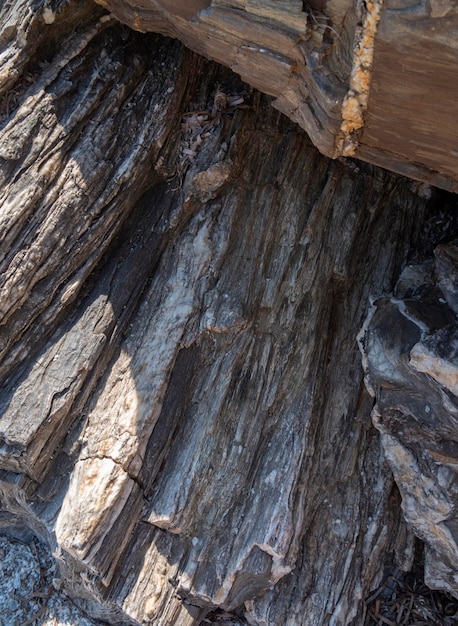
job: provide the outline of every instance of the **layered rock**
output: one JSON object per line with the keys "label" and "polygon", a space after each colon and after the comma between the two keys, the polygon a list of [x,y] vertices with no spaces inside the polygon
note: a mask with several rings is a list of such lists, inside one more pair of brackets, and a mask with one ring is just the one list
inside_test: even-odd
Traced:
{"label": "layered rock", "polygon": [[304,128],[320,151],[329,157],[352,156],[452,191],[458,191],[458,155],[455,142],[457,86],[458,8],[452,0],[423,0],[413,3],[409,0],[200,0],[145,0],[141,3],[130,0],[97,0],[123,22],[138,30],[158,32],[178,38],[194,51],[231,68],[252,86],[275,97],[273,105]]}
{"label": "layered rock", "polygon": [[410,526],[426,545],[425,581],[433,589],[446,590],[458,597],[457,494],[458,434],[458,341],[457,307],[458,281],[458,247],[456,242],[437,246],[434,261],[407,267],[401,277],[393,296],[375,300],[360,337],[360,343],[364,357],[367,387],[377,400],[372,414],[374,423],[380,432],[383,447],[401,493],[403,513]]}
{"label": "layered rock", "polygon": [[384,566],[408,568],[412,554],[400,539],[405,530],[391,476],[369,418],[372,400],[364,388],[355,336],[365,316],[369,294],[387,292],[420,228],[427,202],[415,193],[410,182],[373,167],[328,160],[317,152],[302,131],[270,107],[270,99],[252,91],[229,71],[192,54],[172,39],[132,33],[88,2],[43,4],[19,0],[0,7],[4,53],[0,86],[1,265],[0,525],[6,529],[24,524],[51,544],[65,587],[88,611],[113,623],[196,624],[214,607],[242,613],[251,624],[362,624],[367,594],[380,582]]}

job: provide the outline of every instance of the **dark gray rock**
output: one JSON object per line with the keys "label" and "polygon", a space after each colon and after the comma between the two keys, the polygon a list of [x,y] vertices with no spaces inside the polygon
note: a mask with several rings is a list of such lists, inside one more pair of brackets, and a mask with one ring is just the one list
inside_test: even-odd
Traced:
{"label": "dark gray rock", "polygon": [[366,386],[377,401],[372,413],[373,422],[380,432],[383,447],[402,495],[402,506],[406,520],[414,532],[426,545],[425,580],[430,587],[448,591],[458,597],[458,474],[458,325],[456,316],[458,297],[458,258],[456,242],[437,247],[434,269],[430,260],[419,266],[405,268],[394,295],[374,302],[359,339],[366,376]]}

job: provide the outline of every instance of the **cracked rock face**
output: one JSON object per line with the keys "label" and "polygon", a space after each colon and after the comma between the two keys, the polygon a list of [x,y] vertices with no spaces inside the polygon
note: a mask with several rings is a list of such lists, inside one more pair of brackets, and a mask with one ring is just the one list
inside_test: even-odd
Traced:
{"label": "cracked rock face", "polygon": [[[363,623],[366,598],[397,555],[407,552],[397,538],[406,535],[389,466],[380,453],[378,434],[368,419],[373,402],[364,387],[355,337],[364,320],[369,294],[387,292],[404,262],[426,211],[426,201],[414,193],[408,180],[373,167],[327,159],[313,147],[303,131],[271,107],[269,98],[253,92],[228,70],[190,52],[175,40],[131,31],[88,0],[54,2],[52,15],[44,2],[17,1],[0,4],[1,39],[8,53],[0,57],[0,232],[3,236],[0,260],[0,529],[12,524],[30,528],[51,546],[65,589],[90,612],[114,624],[194,625],[216,608],[243,613],[251,624],[321,626]],[[222,105],[215,102],[221,89],[228,95]]]}
{"label": "cracked rock face", "polygon": [[451,243],[439,245],[435,251],[435,262],[427,261],[421,265],[407,267],[400,279],[393,296],[380,299],[374,302],[359,339],[366,376],[366,385],[377,401],[372,414],[374,424],[380,432],[383,448],[402,496],[402,506],[405,518],[412,529],[426,544],[425,581],[432,588],[449,591],[458,598],[458,337],[457,309],[458,287],[458,240]]}
{"label": "cracked rock face", "polygon": [[457,87],[456,71],[458,8],[451,0],[420,0],[414,3],[410,0],[173,0],[96,0],[122,22],[142,32],[158,32],[177,38],[194,51],[229,67],[253,87],[274,97],[273,106],[305,129],[315,146],[328,157],[352,156],[452,191],[458,191],[458,154],[455,143]]}

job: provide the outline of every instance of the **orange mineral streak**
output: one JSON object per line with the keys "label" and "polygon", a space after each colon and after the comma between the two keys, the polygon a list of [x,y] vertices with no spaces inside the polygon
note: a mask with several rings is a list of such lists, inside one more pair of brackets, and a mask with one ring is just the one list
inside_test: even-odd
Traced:
{"label": "orange mineral streak", "polygon": [[362,26],[356,31],[355,45],[353,55],[353,65],[350,77],[350,86],[342,104],[342,121],[339,133],[336,140],[337,155],[348,156],[354,156],[358,145],[358,132],[364,125],[364,115],[367,108],[371,81],[375,39],[383,5],[383,0],[368,0],[365,4],[365,13]]}

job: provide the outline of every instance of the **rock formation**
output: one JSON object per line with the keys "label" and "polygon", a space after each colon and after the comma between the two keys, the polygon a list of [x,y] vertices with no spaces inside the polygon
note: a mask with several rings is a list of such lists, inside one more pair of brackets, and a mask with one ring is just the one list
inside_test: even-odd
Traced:
{"label": "rock formation", "polygon": [[59,564],[62,586],[91,614],[119,624],[195,625],[215,608],[235,612],[254,625],[363,624],[366,596],[380,583],[385,568],[410,568],[413,540],[401,514],[399,495],[370,419],[373,400],[364,387],[356,336],[364,321],[370,296],[389,292],[428,213],[428,201],[409,180],[362,162],[328,159],[317,151],[303,131],[271,107],[272,98],[255,91],[230,71],[187,50],[176,40],[130,31],[89,0],[44,2],[13,1],[0,6],[0,175],[1,179],[0,364],[0,528],[17,534],[27,526],[50,545]]}
{"label": "rock formation", "polygon": [[458,292],[458,247],[456,242],[437,246],[435,263],[429,260],[421,264],[408,266],[401,276],[393,296],[375,301],[360,337],[368,388],[377,401],[372,413],[374,424],[381,433],[382,445],[401,493],[403,513],[410,527],[426,544],[425,581],[431,588],[447,590],[458,597],[457,493],[458,440],[457,404],[458,388],[457,334]]}
{"label": "rock formation", "polygon": [[273,105],[305,129],[319,150],[330,157],[352,156],[452,191],[458,191],[458,153],[456,149],[456,103],[458,96],[458,73],[456,60],[458,51],[458,6],[451,0],[282,0],[145,0],[141,3],[131,0],[97,0],[123,22],[138,30],[159,32],[178,38],[196,52],[230,67],[252,86],[275,97]]}

